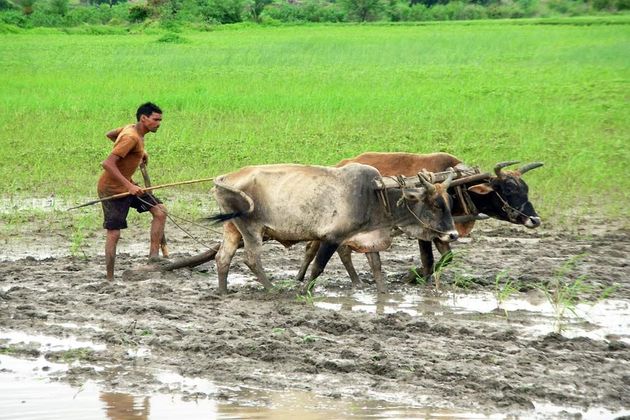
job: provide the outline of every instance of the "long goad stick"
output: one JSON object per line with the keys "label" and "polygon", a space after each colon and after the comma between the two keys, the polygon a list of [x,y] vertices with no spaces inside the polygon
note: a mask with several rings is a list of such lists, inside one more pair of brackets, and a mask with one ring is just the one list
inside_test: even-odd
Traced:
{"label": "long goad stick", "polygon": [[[202,178],[204,179],[199,179],[166,184],[145,188],[142,190],[146,191],[150,191],[163,188],[182,185],[190,184],[194,183],[205,182],[214,180],[214,178]],[[95,204],[113,199],[121,198],[130,195],[129,191],[110,196],[88,202],[81,205],[69,208],[67,210],[71,210]]]}

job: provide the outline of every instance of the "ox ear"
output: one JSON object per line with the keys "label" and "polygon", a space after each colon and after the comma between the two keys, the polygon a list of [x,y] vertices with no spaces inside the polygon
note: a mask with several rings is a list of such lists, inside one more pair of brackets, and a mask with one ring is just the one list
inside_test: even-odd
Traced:
{"label": "ox ear", "polygon": [[423,189],[404,189],[403,192],[403,198],[407,201],[411,203],[416,203],[422,201],[426,195],[426,191]]}
{"label": "ox ear", "polygon": [[484,195],[494,191],[491,185],[486,183],[482,184],[480,184],[474,185],[468,188],[468,192],[469,191],[482,195]]}

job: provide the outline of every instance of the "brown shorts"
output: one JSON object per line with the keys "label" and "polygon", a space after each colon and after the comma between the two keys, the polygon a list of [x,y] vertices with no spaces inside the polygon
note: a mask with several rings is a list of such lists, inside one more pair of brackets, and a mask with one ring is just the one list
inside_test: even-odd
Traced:
{"label": "brown shorts", "polygon": [[103,229],[112,230],[127,229],[127,222],[126,220],[130,207],[135,208],[139,214],[150,210],[150,208],[157,204],[161,204],[161,201],[156,197],[149,193],[139,196],[135,196],[131,195],[123,198],[104,201],[102,203],[104,218]]}

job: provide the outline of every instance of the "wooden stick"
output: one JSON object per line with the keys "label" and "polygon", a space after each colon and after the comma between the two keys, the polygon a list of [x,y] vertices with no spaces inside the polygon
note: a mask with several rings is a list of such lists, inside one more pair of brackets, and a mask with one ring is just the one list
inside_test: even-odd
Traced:
{"label": "wooden stick", "polygon": [[[140,168],[144,182],[146,188],[151,187],[152,185],[148,172],[147,168],[145,163],[141,163]],[[160,248],[163,256],[168,258],[169,254],[165,233],[163,233],[160,242]]]}
{"label": "wooden stick", "polygon": [[[215,178],[202,178],[204,179],[199,179],[166,184],[145,188],[142,190],[145,192],[168,187],[183,185],[202,182],[211,181]],[[81,205],[69,208],[66,210],[71,210],[87,206],[106,201],[113,199],[121,198],[130,195],[128,191],[110,196],[88,202]]]}

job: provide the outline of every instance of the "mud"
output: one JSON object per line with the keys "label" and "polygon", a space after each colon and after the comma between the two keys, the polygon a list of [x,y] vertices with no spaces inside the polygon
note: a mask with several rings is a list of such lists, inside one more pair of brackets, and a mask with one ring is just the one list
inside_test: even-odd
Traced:
{"label": "mud", "polygon": [[[547,299],[534,285],[579,279],[590,288],[579,293],[583,302],[595,302],[610,285],[616,288],[607,298],[626,311],[630,302],[629,266],[630,233],[601,221],[569,232],[547,227],[534,231],[486,221],[468,238],[455,245],[455,263],[440,274],[440,287],[407,284],[408,269],[420,263],[416,244],[399,237],[391,251],[382,255],[390,295],[379,298],[371,282],[357,295],[336,256],[318,282],[313,298],[295,298],[298,287],[290,280],[299,268],[303,245],[286,250],[276,243],[265,244],[263,262],[277,289],[267,293],[256,283],[237,252],[230,275],[228,296],[218,296],[214,262],[169,273],[137,271],[146,264],[146,232],[131,229],[123,235],[115,282],[104,281],[103,239],[98,235],[88,238],[78,256],[68,255],[71,239],[65,232],[30,231],[32,243],[21,247],[19,239],[5,236],[0,267],[0,353],[26,359],[42,357],[51,364],[66,364],[69,369],[52,369],[47,376],[76,386],[92,381],[113,392],[181,392],[161,379],[159,372],[167,371],[221,385],[212,391],[191,393],[189,398],[228,400],[237,397],[233,387],[310,392],[335,399],[380,400],[408,406],[443,408],[486,413],[531,413],[538,407],[554,407],[551,414],[569,416],[598,406],[613,413],[625,413],[630,407],[630,335],[624,320],[616,331],[593,338],[586,332],[599,327],[584,317],[564,321],[579,325],[573,333],[531,332],[536,323],[556,321],[549,316],[542,318],[527,310],[458,311],[438,303],[446,297],[495,296],[497,275],[504,273],[519,286],[509,299],[540,302]],[[65,350],[28,345],[28,340],[7,339],[18,332],[90,342],[94,345]],[[171,227],[168,233],[173,259],[204,250]],[[362,255],[353,257],[361,278],[369,281],[368,265]],[[371,310],[357,310],[355,296],[369,296]],[[416,302],[415,311],[407,311],[401,302],[409,298]],[[210,241],[219,239],[213,232]]]}

